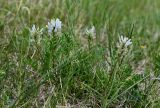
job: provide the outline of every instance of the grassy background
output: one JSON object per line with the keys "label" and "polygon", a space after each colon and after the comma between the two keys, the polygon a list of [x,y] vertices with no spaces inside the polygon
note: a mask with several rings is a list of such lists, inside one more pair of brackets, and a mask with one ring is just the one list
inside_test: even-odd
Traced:
{"label": "grassy background", "polygon": [[[121,107],[151,107],[156,108],[160,106],[159,92],[160,50],[160,17],[160,0],[0,0],[0,107],[20,107],[24,108],[31,107],[42,107],[46,108],[59,107],[96,107],[105,107]],[[34,23],[41,28],[46,26],[47,22],[54,18],[60,18],[63,24],[61,37],[53,36],[52,40],[44,40],[39,44],[30,42],[30,34],[29,30]],[[116,44],[118,41],[118,36],[122,34],[132,39],[133,44],[129,52],[125,55],[123,60],[121,60],[122,56],[118,54]],[[96,39],[93,40],[89,49],[88,44],[84,32],[86,27],[89,27],[94,25],[96,29]],[[48,37],[44,33],[43,38]],[[106,64],[107,60],[111,64]]]}

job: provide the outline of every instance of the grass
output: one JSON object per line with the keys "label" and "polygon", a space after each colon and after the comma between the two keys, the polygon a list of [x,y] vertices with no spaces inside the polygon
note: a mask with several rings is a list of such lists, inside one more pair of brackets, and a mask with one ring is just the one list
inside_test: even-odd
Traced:
{"label": "grass", "polygon": [[[64,108],[90,107],[97,108],[113,108],[117,107],[121,108],[125,107],[138,108],[144,107],[148,108],[158,108],[160,105],[159,91],[160,52],[160,35],[159,31],[160,25],[159,14],[160,10],[159,6],[160,4],[159,0],[104,0],[99,1],[99,0],[44,0],[9,0],[11,1],[0,0],[0,108],[28,108],[32,107],[41,108],[53,108],[51,107]],[[47,31],[46,24],[53,18],[59,18],[63,24],[61,33],[53,33],[50,37]],[[125,47],[125,45],[117,47],[117,44],[124,44],[119,42],[119,38],[120,34],[132,40],[132,45]],[[37,27],[44,28],[42,34],[31,34],[30,29],[34,23]],[[92,36],[85,34],[86,28],[91,28],[94,24],[96,31],[96,38],[92,38]]]}

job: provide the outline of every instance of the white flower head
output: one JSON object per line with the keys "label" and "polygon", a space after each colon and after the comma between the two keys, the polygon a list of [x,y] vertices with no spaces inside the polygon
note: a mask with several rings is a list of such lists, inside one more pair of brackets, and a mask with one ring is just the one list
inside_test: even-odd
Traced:
{"label": "white flower head", "polygon": [[119,38],[119,43],[120,45],[124,45],[126,47],[131,45],[132,43],[131,39],[128,38],[123,36],[122,34]]}
{"label": "white flower head", "polygon": [[42,39],[41,35],[43,34],[43,28],[40,29],[38,26],[37,29],[34,23],[32,27],[30,30],[31,35],[30,40],[31,43],[37,42],[37,44],[41,44],[40,43]]}
{"label": "white flower head", "polygon": [[52,19],[49,23],[48,21],[48,32],[50,35],[53,31],[53,29],[55,33],[56,32],[61,31],[62,25],[62,21],[61,23],[60,19],[57,18],[56,20]]}
{"label": "white flower head", "polygon": [[31,31],[30,29],[31,34],[35,34],[37,30],[36,31],[36,27],[35,24],[34,24],[31,29]]}
{"label": "white flower head", "polygon": [[37,29],[34,23],[30,31],[32,35],[36,34],[36,33],[41,35],[43,31],[43,28],[41,29],[40,30],[38,26]]}
{"label": "white flower head", "polygon": [[94,38],[96,38],[96,31],[94,26],[93,25],[90,29],[86,29],[86,34],[93,37]]}
{"label": "white flower head", "polygon": [[54,27],[51,22],[48,22],[48,33],[51,34],[53,30]]}
{"label": "white flower head", "polygon": [[56,19],[55,24],[54,32],[56,32],[61,31],[62,23],[59,19]]}

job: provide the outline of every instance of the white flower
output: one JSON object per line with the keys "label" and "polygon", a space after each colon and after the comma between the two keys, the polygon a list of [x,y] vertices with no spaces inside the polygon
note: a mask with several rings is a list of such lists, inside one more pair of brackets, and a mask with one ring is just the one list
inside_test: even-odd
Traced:
{"label": "white flower", "polygon": [[33,25],[30,31],[32,33],[30,34],[35,34],[36,30],[37,32],[35,25]]}
{"label": "white flower", "polygon": [[96,31],[94,26],[93,25],[90,29],[86,29],[86,34],[92,36],[94,38],[96,38]]}
{"label": "white flower", "polygon": [[61,31],[62,22],[58,19],[56,19],[55,23],[55,27],[54,32]]}
{"label": "white flower", "polygon": [[52,23],[48,22],[48,33],[51,34],[53,30],[54,26],[53,27]]}
{"label": "white flower", "polygon": [[36,32],[37,33],[41,35],[43,31],[43,27],[42,29],[39,29],[39,27],[36,28],[35,24],[34,24],[31,29],[30,31],[33,36]]}
{"label": "white flower", "polygon": [[43,28],[40,29],[38,26],[37,29],[35,25],[34,24],[30,30],[31,35],[30,40],[31,43],[37,42],[37,44],[41,44],[40,43],[42,39],[41,35],[43,34]]}
{"label": "white flower", "polygon": [[51,22],[48,22],[48,33],[51,34],[54,28],[54,32],[56,32],[61,31],[62,23],[58,18],[56,20],[52,19]]}
{"label": "white flower", "polygon": [[122,34],[119,38],[119,44],[122,44],[126,47],[132,44],[132,43],[131,39],[128,38],[123,36]]}

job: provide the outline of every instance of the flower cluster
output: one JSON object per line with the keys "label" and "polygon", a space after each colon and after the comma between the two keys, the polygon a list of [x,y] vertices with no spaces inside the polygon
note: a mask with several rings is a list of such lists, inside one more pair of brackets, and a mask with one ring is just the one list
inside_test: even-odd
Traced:
{"label": "flower cluster", "polygon": [[31,34],[35,34],[35,33],[37,30],[35,26],[36,25],[33,25],[31,30]]}
{"label": "flower cluster", "polygon": [[41,28],[41,30],[38,26],[37,28],[35,24],[34,23],[30,30],[31,35],[30,40],[30,41],[32,44],[37,43],[35,44],[40,45],[42,40],[43,40],[42,34],[47,33],[49,34],[47,35],[52,35],[53,30],[55,32],[60,32],[61,31],[62,23],[60,20],[60,19],[57,18],[56,20],[52,19],[50,23],[49,21],[48,24],[47,28]]}
{"label": "flower cluster", "polygon": [[[49,21],[47,26],[48,32],[48,33],[50,36],[53,31],[56,32],[60,32],[62,27],[62,21],[61,23],[60,19],[57,18],[56,20],[52,19],[50,22]],[[43,34],[43,29],[44,31],[43,27],[41,30],[38,26],[36,29],[35,23],[30,30],[31,35],[32,35],[38,34],[39,35]]]}
{"label": "flower cluster", "polygon": [[127,47],[131,45],[132,43],[131,39],[128,38],[123,36],[122,34],[119,38],[119,44],[118,42],[117,47]]}
{"label": "flower cluster", "polygon": [[53,31],[53,29],[55,33],[56,32],[61,31],[62,26],[62,22],[57,18],[56,20],[52,19],[49,23],[48,21],[48,32],[50,35]]}
{"label": "flower cluster", "polygon": [[36,28],[35,24],[34,24],[31,29],[30,31],[32,35],[38,34],[42,34],[43,28],[41,29],[39,29],[39,27]]}

